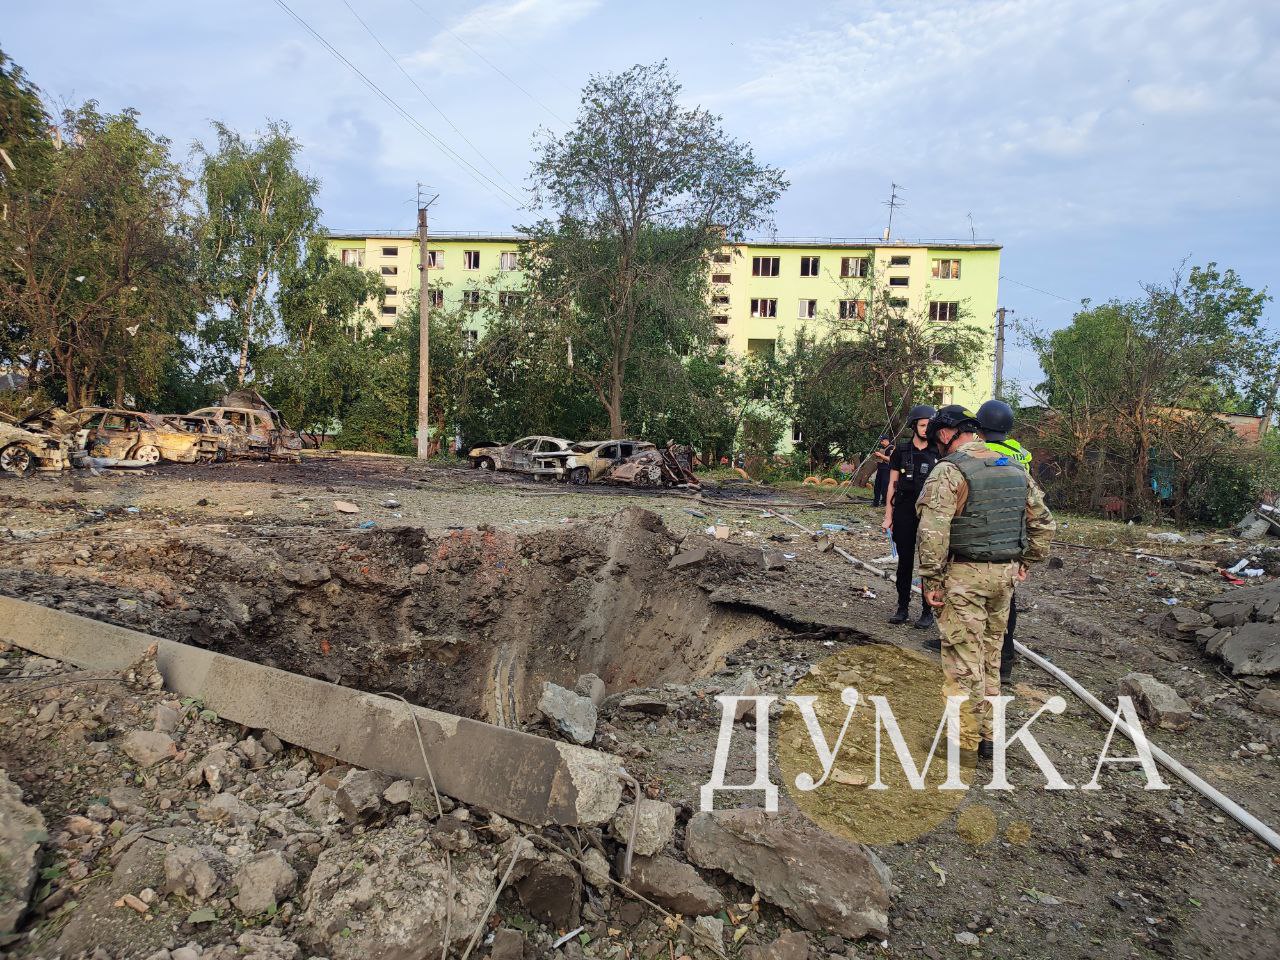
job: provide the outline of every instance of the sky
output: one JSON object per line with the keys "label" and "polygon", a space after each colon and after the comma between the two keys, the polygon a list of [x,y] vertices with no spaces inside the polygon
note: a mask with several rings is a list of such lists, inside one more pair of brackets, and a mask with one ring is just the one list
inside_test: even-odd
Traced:
{"label": "sky", "polygon": [[[433,230],[505,231],[531,220],[525,188],[537,137],[568,129],[587,77],[665,58],[683,83],[683,101],[721,114],[726,132],[751,144],[759,160],[784,169],[792,184],[774,211],[778,237],[870,237],[884,230],[891,183],[902,185],[893,235],[905,238],[993,239],[1003,245],[1000,301],[1018,322],[1049,330],[1067,324],[1082,300],[1138,297],[1143,283],[1166,281],[1184,262],[1232,267],[1253,287],[1280,288],[1280,251],[1271,249],[1280,213],[1280,4],[1249,0],[1109,0],[1017,0],[826,2],[797,5],[753,0],[631,3],[620,0],[238,0],[177,4],[167,0],[1,0],[0,45],[57,106],[94,99],[110,111],[130,106],[185,159],[195,142],[211,142],[214,119],[251,134],[270,120],[286,120],[303,146],[302,165],[320,180],[325,223],[334,230],[412,229],[418,182],[440,197],[431,209]],[[1038,379],[1033,356],[1014,336],[1006,354],[1006,375],[1030,385]],[[343,63],[280,5],[291,9],[351,64]]]}

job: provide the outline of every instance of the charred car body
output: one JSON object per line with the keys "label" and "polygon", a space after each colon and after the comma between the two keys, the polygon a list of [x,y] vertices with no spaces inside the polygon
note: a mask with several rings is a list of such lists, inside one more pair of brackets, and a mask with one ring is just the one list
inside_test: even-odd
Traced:
{"label": "charred car body", "polygon": [[[90,457],[150,465],[162,461],[192,463],[215,459],[217,451],[217,442],[200,434],[189,433],[172,425],[159,416],[120,409],[108,409],[100,412],[94,410],[82,429],[87,429],[84,446]],[[71,417],[78,417],[84,411],[78,411]]]}
{"label": "charred car body", "polygon": [[218,405],[195,410],[186,416],[208,419],[215,422],[226,439],[230,456],[258,455],[288,458],[294,458],[303,446],[301,436],[289,427],[277,409],[271,407],[256,391],[242,390],[229,393]]}
{"label": "charred car body", "polygon": [[0,415],[0,471],[23,477],[35,470],[46,471],[60,471],[66,467],[69,457],[69,443],[60,436],[46,432],[37,427],[30,429],[25,421],[20,423],[5,415]]}
{"label": "charred car body", "polygon": [[587,441],[574,444],[568,457],[563,460],[560,479],[579,485],[601,480],[610,470],[640,453],[656,450],[655,445],[649,442],[625,439],[598,441]]}
{"label": "charred car body", "polygon": [[490,471],[509,471],[544,477],[560,477],[563,472],[563,460],[569,456],[572,445],[570,441],[548,436],[528,436],[506,445],[486,444],[469,449],[468,458],[473,468]]}

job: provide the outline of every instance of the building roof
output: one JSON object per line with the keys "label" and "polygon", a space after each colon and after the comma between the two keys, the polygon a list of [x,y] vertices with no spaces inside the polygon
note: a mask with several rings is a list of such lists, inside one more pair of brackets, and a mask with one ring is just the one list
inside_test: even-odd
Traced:
{"label": "building roof", "polygon": [[[830,247],[857,249],[896,247],[970,250],[1000,250],[1002,245],[992,240],[923,239],[840,238],[836,237],[778,238],[753,238],[734,245],[741,246],[791,248]],[[446,241],[466,240],[517,243],[522,239],[522,235],[512,232],[464,231],[433,231],[430,235],[431,239]],[[366,231],[330,230],[329,237],[336,240],[397,239],[416,239],[418,231],[410,229],[383,229]]]}

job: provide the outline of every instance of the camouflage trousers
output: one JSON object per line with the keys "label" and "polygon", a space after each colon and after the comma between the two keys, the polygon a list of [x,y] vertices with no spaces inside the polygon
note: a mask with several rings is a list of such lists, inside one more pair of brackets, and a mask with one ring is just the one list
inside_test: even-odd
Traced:
{"label": "camouflage trousers", "polygon": [[980,740],[992,738],[992,717],[990,705],[982,698],[1000,695],[1000,662],[1002,645],[1018,568],[1017,562],[986,563],[982,562],[951,561],[943,582],[944,604],[938,618],[942,636],[941,656],[945,679],[943,696],[968,696],[961,710],[961,748],[975,750]]}

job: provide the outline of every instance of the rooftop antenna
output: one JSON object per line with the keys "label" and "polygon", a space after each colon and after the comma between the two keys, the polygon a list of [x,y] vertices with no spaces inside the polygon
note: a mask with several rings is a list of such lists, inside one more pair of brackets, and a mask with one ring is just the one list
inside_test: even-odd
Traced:
{"label": "rooftop antenna", "polygon": [[889,200],[884,202],[889,209],[888,225],[885,232],[885,240],[890,239],[892,231],[892,223],[894,211],[898,208],[905,205],[905,201],[897,196],[897,191],[905,188],[895,183],[891,183],[891,196]]}
{"label": "rooftop antenna", "polygon": [[972,214],[970,213],[965,214],[969,222],[971,235],[971,242],[976,244],[976,236]]}

